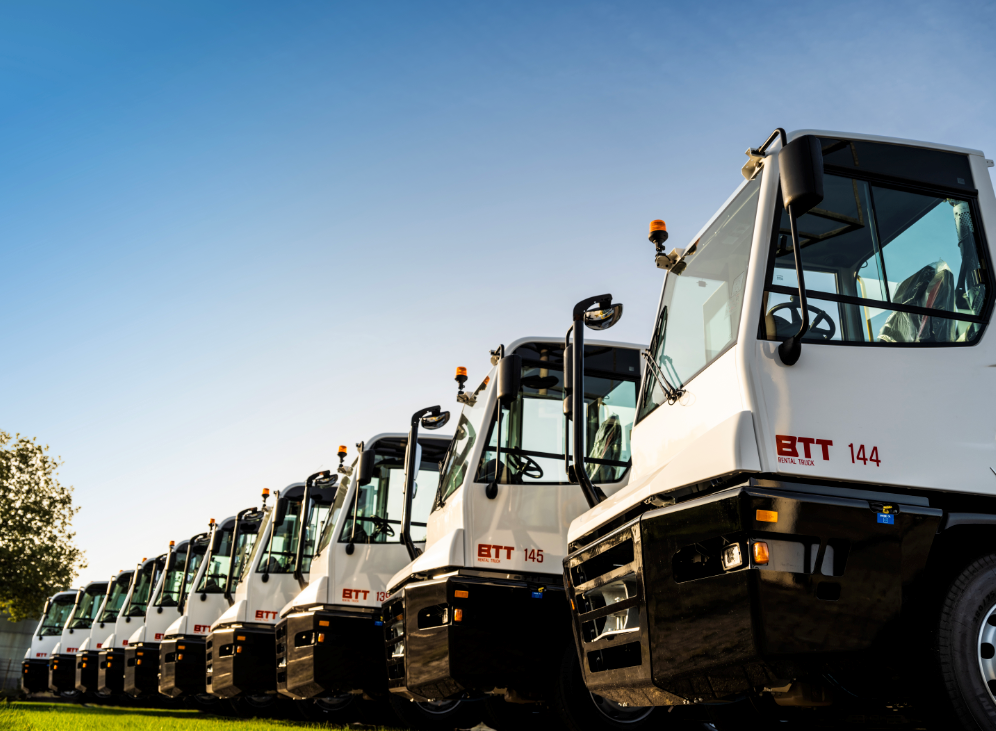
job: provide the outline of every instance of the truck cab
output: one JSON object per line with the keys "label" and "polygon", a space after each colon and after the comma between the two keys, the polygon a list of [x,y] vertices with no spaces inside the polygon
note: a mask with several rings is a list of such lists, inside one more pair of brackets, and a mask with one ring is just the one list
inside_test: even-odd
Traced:
{"label": "truck cab", "polygon": [[[780,713],[800,706],[809,711],[870,694],[897,702],[941,698],[966,719],[996,713],[996,679],[984,636],[994,601],[982,601],[984,616],[953,619],[942,601],[961,602],[957,578],[989,554],[996,511],[996,444],[992,437],[996,340],[987,330],[993,303],[993,257],[986,226],[996,220],[989,161],[977,150],[858,134],[777,130],[762,147],[749,150],[743,182],[690,243],[666,253],[664,221],[652,225],[657,266],[666,272],[632,434],[633,471],[628,485],[573,520],[564,570],[577,648],[588,689],[620,703],[653,705],[716,704],[752,695]],[[917,699],[911,668],[930,678],[938,669],[912,651],[904,631],[935,639],[935,655],[961,663],[960,675]],[[949,639],[960,621],[971,625],[957,661]]]}
{"label": "truck cab", "polygon": [[49,665],[49,687],[53,692],[63,694],[76,694],[76,658],[80,647],[87,638],[106,594],[108,581],[89,582],[78,594],[71,613],[63,628],[59,642],[53,649]]}
{"label": "truck cab", "polygon": [[246,556],[252,551],[264,513],[253,506],[217,524],[212,521],[208,539],[208,552],[186,595],[183,614],[168,627],[161,644],[159,692],[170,697],[200,696],[206,693],[205,668],[205,642],[211,625],[234,603],[233,592]]}
{"label": "truck cab", "polygon": [[[519,727],[551,704],[563,660],[576,663],[570,640],[569,609],[559,568],[566,553],[569,522],[590,507],[567,467],[568,441],[564,405],[566,383],[563,338],[523,338],[492,353],[492,368],[475,391],[457,395],[463,407],[442,467],[427,526],[425,550],[391,579],[383,612],[389,685],[399,714],[415,725],[435,725],[431,717],[416,718],[412,701],[433,701],[441,709],[459,699],[486,699],[490,724],[500,729]],[[589,439],[583,458],[584,470],[598,491],[611,495],[623,488],[629,478],[632,428],[641,369],[638,346],[592,340],[585,345],[587,380],[581,429]],[[588,692],[570,713],[593,713]]]}
{"label": "truck cab", "polygon": [[276,503],[268,509],[259,529],[259,535],[246,559],[246,567],[240,573],[233,604],[213,623],[206,641],[206,691],[216,696],[230,699],[244,696],[244,701],[252,706],[270,705],[277,699],[275,645],[274,632],[279,610],[308,585],[308,572],[324,521],[332,507],[336,491],[336,485],[296,483],[278,492]]}
{"label": "truck cab", "polygon": [[124,673],[125,663],[124,652],[130,637],[144,621],[147,608],[153,589],[157,585],[166,562],[166,553],[154,558],[141,560],[133,572],[129,586],[121,608],[116,617],[113,632],[107,637],[99,651],[97,687],[100,693],[119,693],[124,691]]}
{"label": "truck cab", "polygon": [[47,600],[40,620],[32,638],[31,644],[26,652],[22,666],[22,689],[26,694],[49,691],[49,660],[60,640],[61,635],[76,602],[78,590],[58,592]]}
{"label": "truck cab", "polygon": [[207,533],[200,533],[175,545],[172,541],[160,579],[155,589],[145,615],[145,620],[128,639],[128,645],[124,649],[124,689],[130,696],[158,696],[159,678],[160,647],[167,628],[182,612],[183,602],[191,580],[196,573],[207,549]]}
{"label": "truck cab", "polygon": [[[280,693],[296,700],[315,699],[317,715],[343,714],[357,697],[351,693],[361,691],[373,698],[387,697],[387,675],[382,651],[381,605],[387,595],[388,580],[411,559],[401,536],[405,460],[408,438],[405,434],[382,433],[358,445],[361,451],[350,467],[341,469],[342,478],[330,518],[326,522],[311,568],[309,585],[282,609],[276,629],[277,653],[277,686]],[[424,547],[426,521],[437,487],[440,465],[451,437],[424,435],[417,438],[421,451],[418,476],[419,489],[412,505],[413,542]]]}
{"label": "truck cab", "polygon": [[98,671],[100,662],[99,654],[104,644],[113,633],[116,620],[128,592],[134,572],[129,570],[119,572],[107,585],[107,590],[90,630],[90,634],[81,644],[76,656],[76,689],[82,692],[99,693]]}

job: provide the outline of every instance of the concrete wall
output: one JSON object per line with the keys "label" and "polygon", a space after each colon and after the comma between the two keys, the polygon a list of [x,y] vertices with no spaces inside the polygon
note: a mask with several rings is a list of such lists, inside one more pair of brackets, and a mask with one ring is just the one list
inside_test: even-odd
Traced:
{"label": "concrete wall", "polygon": [[16,690],[20,683],[21,663],[27,650],[31,644],[32,636],[38,624],[38,619],[27,620],[16,623],[10,622],[5,613],[0,613],[0,694],[4,691]]}

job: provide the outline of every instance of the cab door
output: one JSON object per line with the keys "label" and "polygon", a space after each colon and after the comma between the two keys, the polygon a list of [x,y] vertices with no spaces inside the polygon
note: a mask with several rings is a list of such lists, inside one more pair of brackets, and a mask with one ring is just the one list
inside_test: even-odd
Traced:
{"label": "cab door", "polygon": [[801,320],[788,217],[776,209],[752,367],[763,471],[805,478],[984,493],[996,493],[996,369],[996,337],[987,327],[993,303],[992,261],[982,221],[994,215],[993,187],[980,157],[878,143],[824,138],[824,201],[797,221],[811,324],[798,363],[787,368],[776,354],[780,341],[797,331]]}

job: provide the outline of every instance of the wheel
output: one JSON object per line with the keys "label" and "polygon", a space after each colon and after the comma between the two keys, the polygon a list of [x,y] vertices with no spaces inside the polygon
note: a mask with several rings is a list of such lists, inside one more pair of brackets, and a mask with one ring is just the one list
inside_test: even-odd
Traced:
{"label": "wheel", "polygon": [[566,649],[562,660],[554,693],[553,705],[562,722],[572,731],[634,731],[663,726],[664,711],[656,707],[642,707],[624,706],[592,693],[587,689],[574,646],[570,643]]}
{"label": "wheel", "polygon": [[451,731],[455,729],[469,729],[480,723],[483,717],[483,702],[476,700],[447,700],[427,702],[414,702],[392,694],[390,701],[392,708],[404,727],[426,731]]}
{"label": "wheel", "polygon": [[230,717],[234,715],[232,704],[216,696],[208,694],[196,694],[186,698],[186,706],[213,715]]}
{"label": "wheel", "polygon": [[360,702],[357,696],[350,694],[345,694],[340,696],[319,698],[297,701],[293,702],[300,716],[307,721],[314,721],[345,726],[354,721]]}
{"label": "wheel", "polygon": [[565,729],[557,713],[546,704],[528,704],[508,703],[502,696],[489,696],[484,702],[485,724],[496,731],[557,731]]}
{"label": "wheel", "polygon": [[935,642],[936,661],[947,706],[949,723],[955,719],[964,730],[987,731],[996,729],[996,554],[990,554],[973,562],[954,580],[943,599]]}
{"label": "wheel", "polygon": [[243,694],[233,698],[230,702],[236,716],[243,718],[260,718],[273,719],[289,717],[293,714],[293,707],[290,701],[284,704],[283,699],[274,694]]}

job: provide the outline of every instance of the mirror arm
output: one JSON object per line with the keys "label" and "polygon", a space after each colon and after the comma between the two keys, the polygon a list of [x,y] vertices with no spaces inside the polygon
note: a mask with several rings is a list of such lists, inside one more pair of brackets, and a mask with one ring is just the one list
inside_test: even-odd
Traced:
{"label": "mirror arm", "polygon": [[576,305],[574,309],[572,360],[572,405],[571,409],[574,423],[573,436],[573,458],[574,474],[590,507],[594,507],[606,498],[601,489],[590,481],[584,466],[585,447],[584,416],[584,333],[583,318],[585,310],[592,304],[599,302],[606,306],[611,302],[611,295],[604,295],[584,300]]}
{"label": "mirror arm", "polygon": [[304,580],[302,568],[304,545],[306,537],[310,492],[317,479],[323,477],[327,477],[331,474],[329,470],[325,470],[313,474],[307,478],[305,485],[305,489],[302,500],[301,514],[299,520],[299,535],[295,553],[294,568],[293,576],[299,583],[302,589],[306,587],[308,583]]}
{"label": "mirror arm", "polygon": [[234,526],[233,525],[232,542],[229,558],[229,566],[226,579],[223,597],[229,602],[229,606],[233,606],[234,602],[231,591],[232,576],[233,576],[240,525],[244,516],[254,509],[250,508],[237,513]]}
{"label": "mirror arm", "polygon": [[570,361],[571,336],[574,328],[572,323],[565,336],[564,351],[565,358],[564,363],[564,386],[565,396],[563,405],[564,419],[564,460],[565,472],[569,481],[576,484],[577,481],[572,478],[571,466],[570,431],[570,423],[573,418],[571,408],[572,400]]}
{"label": "mirror arm", "polygon": [[801,354],[801,340],[810,327],[803,268],[801,258],[801,248],[798,235],[796,218],[792,212],[791,205],[787,209],[789,218],[793,247],[794,259],[798,282],[799,296],[799,302],[802,320],[799,331],[781,343],[778,348],[778,353],[781,360],[786,366],[792,366],[797,362]]}
{"label": "mirror arm", "polygon": [[415,465],[418,443],[418,433],[421,417],[429,415],[438,415],[441,407],[437,405],[429,408],[422,409],[414,413],[411,419],[408,443],[406,451],[406,462],[407,472],[405,478],[404,498],[402,502],[401,537],[411,560],[415,560],[420,554],[411,537],[411,514],[415,479],[419,465]]}

